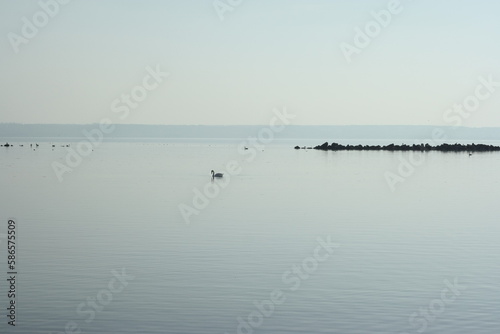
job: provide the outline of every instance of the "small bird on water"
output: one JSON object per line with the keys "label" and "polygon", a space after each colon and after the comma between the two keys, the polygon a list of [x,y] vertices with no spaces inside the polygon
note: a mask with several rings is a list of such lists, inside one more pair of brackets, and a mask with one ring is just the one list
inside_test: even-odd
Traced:
{"label": "small bird on water", "polygon": [[212,178],[221,178],[223,177],[223,173],[215,173],[214,170],[211,170]]}

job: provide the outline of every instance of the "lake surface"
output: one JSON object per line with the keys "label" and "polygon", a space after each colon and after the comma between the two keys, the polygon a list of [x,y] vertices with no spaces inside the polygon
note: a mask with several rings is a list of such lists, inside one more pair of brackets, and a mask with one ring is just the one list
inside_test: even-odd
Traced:
{"label": "lake surface", "polygon": [[[54,161],[65,164],[68,143],[75,149],[77,142],[42,142],[34,152],[29,146],[33,139],[9,148],[0,147],[0,178],[3,191],[0,196],[0,277],[1,333],[230,333],[489,333],[497,333],[500,326],[500,153],[463,154],[428,152],[421,163],[403,171],[404,177],[391,188],[386,179],[387,173],[400,176],[401,162],[419,159],[400,152],[327,152],[311,150],[294,150],[292,146],[322,144],[303,140],[274,142],[257,149],[247,143],[249,150],[238,149],[240,143],[228,140],[103,143],[59,181],[51,165]],[[7,260],[5,236],[9,217],[17,221],[17,271],[16,328],[7,325]],[[223,179],[211,181],[211,170],[227,173]]]}

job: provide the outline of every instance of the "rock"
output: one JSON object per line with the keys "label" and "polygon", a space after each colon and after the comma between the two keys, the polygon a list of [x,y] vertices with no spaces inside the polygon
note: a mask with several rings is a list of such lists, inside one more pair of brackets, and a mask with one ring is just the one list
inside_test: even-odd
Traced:
{"label": "rock", "polygon": [[328,150],[328,142],[326,142],[321,145],[317,145],[319,146],[314,147],[314,149],[325,150],[325,151]]}

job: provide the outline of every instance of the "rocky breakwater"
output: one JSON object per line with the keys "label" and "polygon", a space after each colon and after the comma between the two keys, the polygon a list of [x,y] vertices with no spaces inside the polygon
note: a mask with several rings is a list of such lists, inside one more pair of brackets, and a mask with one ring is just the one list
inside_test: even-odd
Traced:
{"label": "rocky breakwater", "polygon": [[[344,145],[336,143],[329,144],[327,141],[321,145],[315,146],[313,149],[327,151],[430,151],[453,152],[485,152],[500,151],[500,147],[498,146],[482,144],[461,144],[457,143],[453,144],[449,144],[445,143],[440,145],[433,146],[429,144],[418,144],[408,145],[404,144],[398,145],[394,144],[384,145]],[[294,149],[301,149],[298,145]]]}

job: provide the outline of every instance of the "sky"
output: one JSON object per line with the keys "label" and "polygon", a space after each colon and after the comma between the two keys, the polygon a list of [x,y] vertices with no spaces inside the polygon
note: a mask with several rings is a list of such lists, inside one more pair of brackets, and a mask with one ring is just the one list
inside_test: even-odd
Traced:
{"label": "sky", "polygon": [[500,2],[488,0],[383,0],[49,0],[31,1],[0,1],[0,122],[67,124],[89,124],[108,119],[117,124],[154,124],[241,125],[268,124],[275,108],[284,109],[295,116],[292,123],[299,125],[456,125],[475,127],[500,126]]}

